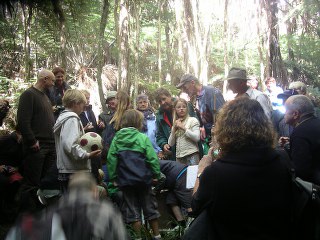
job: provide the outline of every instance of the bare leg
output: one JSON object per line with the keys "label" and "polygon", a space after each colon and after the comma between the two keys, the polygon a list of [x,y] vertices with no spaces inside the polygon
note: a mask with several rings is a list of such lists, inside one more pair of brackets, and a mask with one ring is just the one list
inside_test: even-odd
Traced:
{"label": "bare leg", "polygon": [[149,223],[153,232],[154,237],[155,236],[158,236],[160,234],[159,231],[158,219],[157,218],[155,219],[149,220]]}
{"label": "bare leg", "polygon": [[141,238],[141,221],[135,221],[137,222],[133,222],[132,225],[134,231],[135,231],[137,238]]}
{"label": "bare leg", "polygon": [[181,211],[179,206],[175,205],[171,205],[171,208],[173,213],[175,217],[178,222],[181,221],[185,220],[184,219],[184,218]]}

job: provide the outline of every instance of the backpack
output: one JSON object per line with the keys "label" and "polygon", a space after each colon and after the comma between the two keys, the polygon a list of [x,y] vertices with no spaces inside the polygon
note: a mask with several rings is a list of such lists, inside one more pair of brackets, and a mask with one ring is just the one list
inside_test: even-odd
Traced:
{"label": "backpack", "polygon": [[117,171],[117,183],[119,187],[134,186],[148,186],[152,184],[152,180],[153,174],[148,163],[146,162],[146,158],[144,154],[140,152],[128,150],[120,151],[117,155],[118,160]]}
{"label": "backpack", "polygon": [[293,202],[292,205],[292,212],[293,228],[296,233],[293,235],[298,239],[311,240],[315,240],[320,239],[320,186],[317,185],[311,182],[305,181],[295,176],[294,170],[291,168],[292,176]]}

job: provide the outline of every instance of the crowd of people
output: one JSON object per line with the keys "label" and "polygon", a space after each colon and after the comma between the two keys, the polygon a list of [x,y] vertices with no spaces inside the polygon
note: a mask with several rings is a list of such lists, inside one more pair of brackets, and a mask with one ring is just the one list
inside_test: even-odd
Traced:
{"label": "crowd of people", "polygon": [[[259,91],[258,80],[248,78],[246,69],[232,67],[226,79],[229,88],[235,95],[235,99],[226,102],[220,90],[212,86],[203,86],[196,76],[188,73],[182,76],[177,87],[189,97],[173,96],[167,89],[159,88],[153,94],[160,108],[155,110],[147,95],[143,93],[134,98],[137,107],[133,110],[129,94],[122,90],[107,92],[105,98],[106,110],[97,116],[92,110],[89,91],[72,88],[67,84],[64,69],[57,67],[51,71],[44,69],[39,72],[36,83],[21,94],[18,107],[16,131],[0,138],[1,221],[8,221],[8,215],[17,216],[7,209],[17,204],[18,220],[8,235],[7,239],[34,239],[41,236],[49,236],[53,239],[95,238],[104,239],[143,239],[143,223],[147,221],[153,239],[161,239],[157,194],[166,194],[166,202],[178,228],[187,228],[187,220],[206,212],[209,219],[205,225],[208,232],[205,239],[294,239],[291,209],[292,195],[290,165],[294,168],[297,176],[304,180],[320,185],[320,121],[316,114],[316,107],[306,94],[306,85],[301,82],[294,82],[285,90],[278,86],[275,78],[270,77],[265,80],[266,92]],[[87,152],[79,143],[80,137],[89,131],[99,134],[103,140],[103,148]],[[193,188],[187,187],[188,170],[198,165],[197,175]],[[1,124],[10,108],[9,102],[1,100]],[[46,212],[36,219],[34,215],[44,208]],[[31,221],[35,224],[24,228],[25,223]],[[131,227],[132,231],[125,230],[125,224]],[[40,232],[38,226],[46,226]]]}

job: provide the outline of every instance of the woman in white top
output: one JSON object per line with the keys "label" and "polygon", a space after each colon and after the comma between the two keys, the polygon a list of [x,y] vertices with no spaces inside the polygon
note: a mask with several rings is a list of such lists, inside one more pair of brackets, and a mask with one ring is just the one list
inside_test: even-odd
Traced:
{"label": "woman in white top", "polygon": [[171,131],[168,141],[168,145],[172,146],[176,145],[176,155],[177,161],[181,162],[181,163],[190,165],[194,165],[198,164],[199,160],[199,155],[198,142],[200,139],[200,135],[199,122],[195,117],[190,117],[188,112],[187,101],[183,99],[179,98],[174,103],[173,125]]}

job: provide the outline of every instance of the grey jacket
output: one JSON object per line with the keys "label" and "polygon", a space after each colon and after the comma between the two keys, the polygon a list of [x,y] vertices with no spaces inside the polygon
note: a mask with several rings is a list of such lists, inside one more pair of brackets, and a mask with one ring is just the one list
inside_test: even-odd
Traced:
{"label": "grey jacket", "polygon": [[56,148],[57,156],[57,165],[59,173],[72,173],[81,170],[87,171],[91,171],[91,167],[89,158],[89,154],[78,144],[79,139],[84,133],[83,127],[79,117],[76,113],[66,109],[59,116],[53,128]]}

